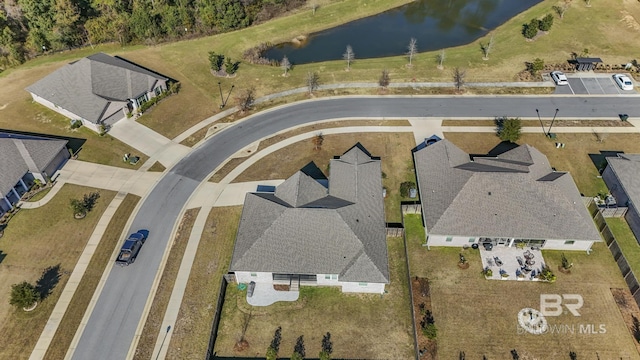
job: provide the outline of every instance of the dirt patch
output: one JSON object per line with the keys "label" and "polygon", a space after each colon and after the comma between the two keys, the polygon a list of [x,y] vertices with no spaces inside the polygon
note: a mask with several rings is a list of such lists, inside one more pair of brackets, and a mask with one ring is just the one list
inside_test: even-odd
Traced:
{"label": "dirt patch", "polygon": [[636,341],[635,342],[636,349],[640,352],[640,310],[635,300],[628,289],[620,288],[612,288],[611,292],[623,318],[630,332]]}
{"label": "dirt patch", "polygon": [[626,27],[632,29],[636,31],[640,31],[640,25],[636,20],[630,13],[625,10],[623,10],[619,13],[621,13],[621,17],[620,22],[624,23]]}
{"label": "dirt patch", "polygon": [[422,333],[421,324],[425,321],[425,317],[432,312],[431,298],[429,281],[425,278],[415,277],[412,280],[412,292],[416,330],[416,334],[418,342],[418,350],[421,355],[421,359],[430,360],[438,359],[437,352],[437,341],[434,339],[430,339]]}

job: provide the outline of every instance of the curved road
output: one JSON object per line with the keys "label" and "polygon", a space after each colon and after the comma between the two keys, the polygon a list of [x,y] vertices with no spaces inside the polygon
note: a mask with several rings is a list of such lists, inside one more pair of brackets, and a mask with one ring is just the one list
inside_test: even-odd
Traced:
{"label": "curved road", "polygon": [[640,100],[636,97],[587,97],[519,96],[444,97],[344,97],[301,102],[260,113],[225,129],[208,140],[175,165],[159,182],[145,199],[132,224],[132,231],[143,228],[150,229],[150,237],[143,247],[135,263],[127,267],[113,267],[73,355],[73,359],[125,359],[128,352],[174,226],[183,207],[200,182],[205,181],[210,173],[230,156],[250,144],[273,133],[295,126],[322,120],[342,118],[378,118],[453,117],[460,118],[505,116],[536,118],[535,108],[539,108],[542,116],[552,116],[556,108],[560,109],[559,118],[593,118],[597,119],[616,118],[618,114],[625,113],[632,117],[640,117]]}

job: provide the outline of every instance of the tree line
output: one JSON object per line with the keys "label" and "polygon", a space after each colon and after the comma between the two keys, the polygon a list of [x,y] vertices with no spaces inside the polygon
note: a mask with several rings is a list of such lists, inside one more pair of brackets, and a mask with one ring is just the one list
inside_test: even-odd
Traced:
{"label": "tree line", "polygon": [[305,0],[4,0],[0,10],[0,71],[43,53],[108,42],[131,43],[149,43],[224,32],[241,28],[270,19],[284,12],[303,5]]}

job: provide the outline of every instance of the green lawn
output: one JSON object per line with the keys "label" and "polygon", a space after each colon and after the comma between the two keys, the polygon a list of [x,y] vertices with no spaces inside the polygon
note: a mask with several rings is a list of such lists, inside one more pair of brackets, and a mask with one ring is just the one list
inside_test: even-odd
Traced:
{"label": "green lawn", "polygon": [[634,274],[640,274],[640,246],[629,226],[624,218],[606,218],[606,222],[609,227],[629,264]]}

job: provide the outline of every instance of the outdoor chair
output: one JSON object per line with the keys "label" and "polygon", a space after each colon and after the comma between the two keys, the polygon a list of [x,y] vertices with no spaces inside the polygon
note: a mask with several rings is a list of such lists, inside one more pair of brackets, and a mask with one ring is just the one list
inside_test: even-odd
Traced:
{"label": "outdoor chair", "polygon": [[503,262],[498,258],[500,257],[494,257],[495,264],[498,266],[502,266],[503,264]]}

